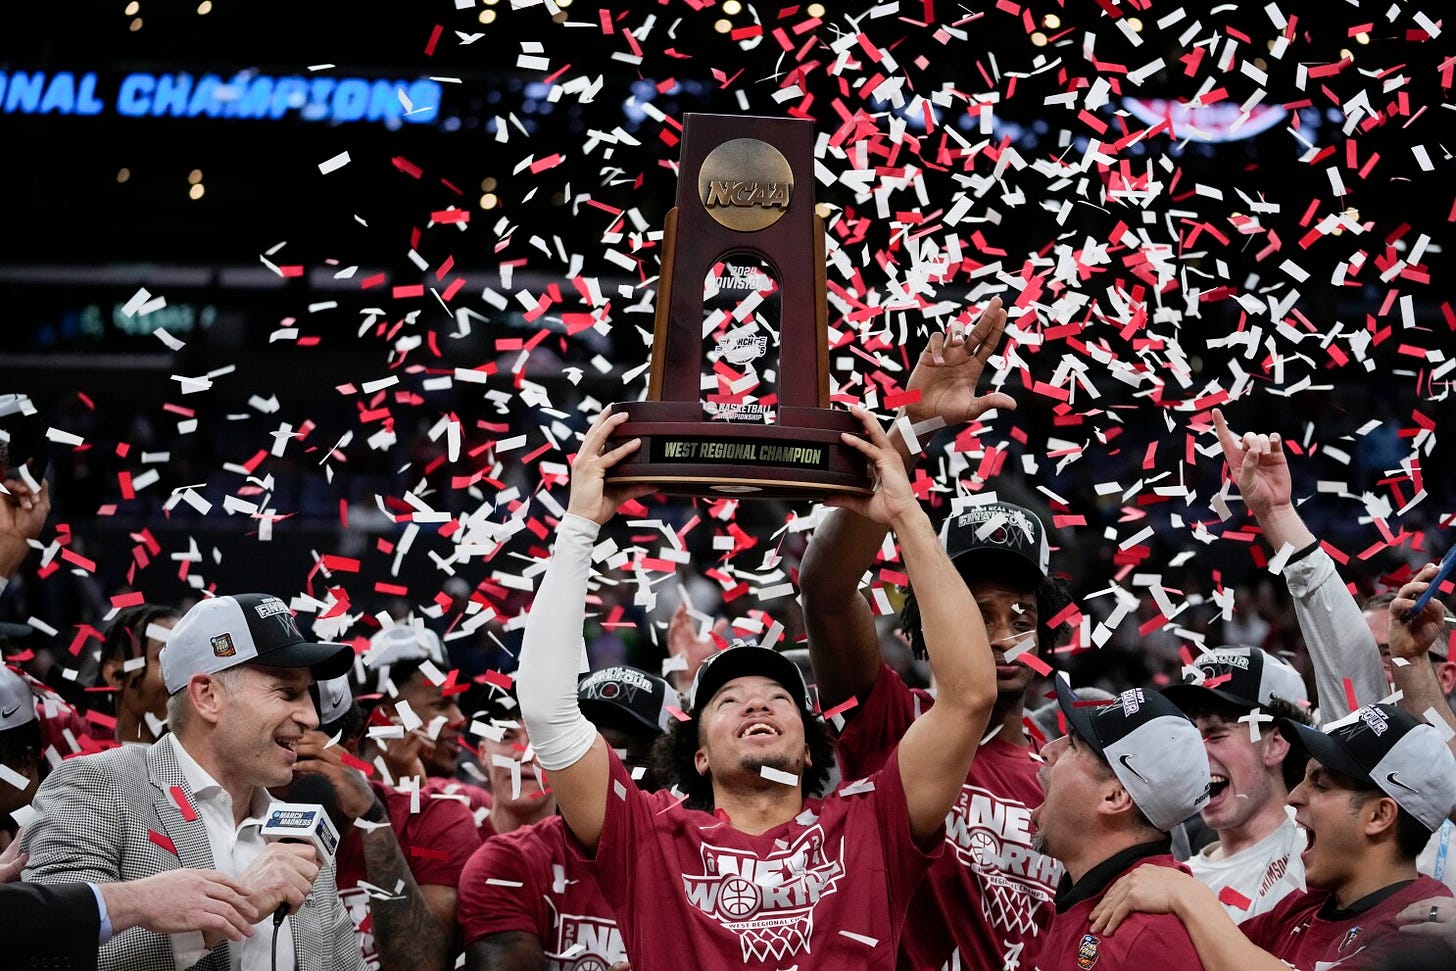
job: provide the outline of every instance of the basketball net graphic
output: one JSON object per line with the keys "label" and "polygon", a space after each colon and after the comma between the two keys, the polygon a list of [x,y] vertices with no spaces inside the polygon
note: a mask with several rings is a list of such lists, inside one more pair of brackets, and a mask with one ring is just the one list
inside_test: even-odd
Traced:
{"label": "basketball net graphic", "polygon": [[1028,897],[1025,890],[1005,882],[988,879],[986,874],[981,873],[982,892],[981,896],[983,916],[999,928],[1020,933],[1036,934],[1038,930],[1035,919],[1036,911],[1035,903]]}
{"label": "basketball net graphic", "polygon": [[838,880],[844,873],[840,857],[831,859],[826,856],[822,830],[816,826],[805,832],[788,848],[763,859],[741,850],[701,844],[705,874],[683,876],[685,891],[693,904],[739,938],[744,962],[788,959],[799,952],[810,952],[814,910],[822,897],[835,891]]}

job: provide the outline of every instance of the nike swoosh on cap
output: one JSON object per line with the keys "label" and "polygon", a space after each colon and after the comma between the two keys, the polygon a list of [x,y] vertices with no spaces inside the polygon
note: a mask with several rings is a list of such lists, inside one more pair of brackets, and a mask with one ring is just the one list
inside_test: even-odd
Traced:
{"label": "nike swoosh on cap", "polygon": [[1143,783],[1148,784],[1149,780],[1134,768],[1129,761],[1131,757],[1129,753],[1120,756],[1119,761],[1126,769],[1134,774]]}
{"label": "nike swoosh on cap", "polygon": [[1387,774],[1386,778],[1389,783],[1404,790],[1412,793],[1419,794],[1419,790],[1406,784],[1399,780],[1397,772],[1392,771]]}
{"label": "nike swoosh on cap", "polygon": [[18,703],[0,712],[0,718],[8,718],[14,714],[20,709],[21,705]]}

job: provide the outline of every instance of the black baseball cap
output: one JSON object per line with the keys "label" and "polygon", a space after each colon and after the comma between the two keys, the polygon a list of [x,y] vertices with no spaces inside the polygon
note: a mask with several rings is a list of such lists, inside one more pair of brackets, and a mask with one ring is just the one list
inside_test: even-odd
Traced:
{"label": "black baseball cap", "polygon": [[994,502],[972,506],[948,517],[942,527],[941,539],[948,556],[962,572],[973,565],[979,572],[1001,573],[1011,578],[1021,578],[1033,585],[1046,576],[1049,570],[1049,546],[1044,526],[1038,516],[1030,509],[1008,502]]}
{"label": "black baseball cap", "polygon": [[737,644],[710,656],[699,668],[689,695],[689,714],[696,718],[701,712],[701,708],[726,684],[740,677],[761,676],[769,678],[784,687],[794,699],[802,715],[807,718],[812,709],[806,682],[800,669],[792,660],[775,650],[747,644]]}
{"label": "black baseball cap", "polygon": [[182,690],[195,673],[216,673],[246,663],[283,667],[307,667],[319,682],[347,674],[353,665],[354,651],[350,645],[312,642],[301,633],[288,605],[277,596],[253,593],[205,599],[188,610],[170,632],[160,656],[165,687],[170,695]]}
{"label": "black baseball cap", "polygon": [[1437,830],[1456,805],[1456,761],[1439,730],[1391,704],[1368,705],[1318,730],[1284,718],[1279,725],[1292,746],[1301,749],[1327,769],[1380,789],[1431,831]]}
{"label": "black baseball cap", "polygon": [[662,678],[630,666],[616,665],[590,673],[579,681],[577,694],[581,709],[588,720],[599,728],[615,728],[634,736],[663,734],[668,730],[673,718],[669,708],[679,703],[677,692]]}

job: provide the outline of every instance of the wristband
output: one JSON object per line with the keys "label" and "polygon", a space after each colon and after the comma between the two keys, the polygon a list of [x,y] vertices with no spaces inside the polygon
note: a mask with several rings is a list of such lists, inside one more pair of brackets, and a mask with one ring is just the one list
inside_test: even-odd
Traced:
{"label": "wristband", "polygon": [[1321,547],[1321,542],[1317,539],[1305,547],[1292,553],[1285,562],[1286,567],[1307,557]]}
{"label": "wristband", "polygon": [[382,800],[376,797],[374,802],[368,811],[359,817],[361,819],[367,822],[377,824],[390,822],[387,810]]}

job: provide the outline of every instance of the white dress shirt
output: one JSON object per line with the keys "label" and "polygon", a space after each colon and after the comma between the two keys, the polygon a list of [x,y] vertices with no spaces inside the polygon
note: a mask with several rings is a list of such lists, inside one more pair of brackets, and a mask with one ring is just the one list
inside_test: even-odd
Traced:
{"label": "white dress shirt", "polygon": [[[254,789],[249,816],[240,824],[234,824],[232,797],[186,751],[175,735],[169,734],[156,744],[170,744],[193,797],[194,806],[205,825],[215,868],[233,878],[239,877],[263,851],[267,844],[259,833],[272,798],[264,788]],[[229,948],[231,971],[272,971],[273,925],[271,912],[253,926],[254,935],[239,942],[230,942]],[[189,968],[208,953],[201,947],[201,935],[173,935],[174,952],[179,970]],[[293,971],[296,967],[291,922],[286,919],[277,930],[277,971]]]}

